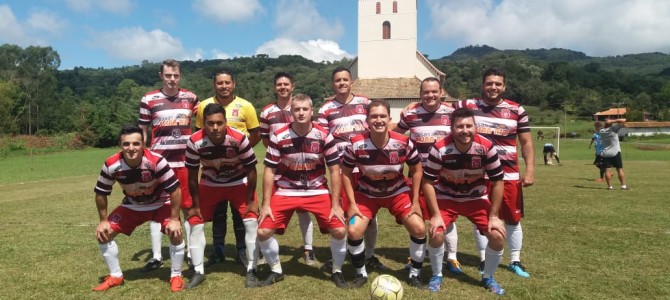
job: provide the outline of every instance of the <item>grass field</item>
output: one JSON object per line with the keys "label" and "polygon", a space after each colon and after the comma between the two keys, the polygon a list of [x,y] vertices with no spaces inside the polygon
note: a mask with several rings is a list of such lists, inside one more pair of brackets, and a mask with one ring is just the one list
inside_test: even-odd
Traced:
{"label": "grass field", "polygon": [[[187,298],[308,299],[367,299],[369,286],[356,290],[338,290],[318,268],[301,264],[301,239],[295,217],[286,235],[279,238],[286,280],[274,286],[257,289],[244,289],[243,268],[230,261],[207,270],[207,280],[195,290],[172,295],[168,288],[169,263],[154,273],[139,273],[149,255],[148,226],[141,226],[131,237],[121,236],[117,238],[126,285],[101,293],[89,291],[107,271],[94,238],[97,217],[92,192],[102,161],[116,149],[95,149],[36,156],[17,156],[0,160],[0,191],[0,277],[3,299],[67,299],[114,298],[143,299]],[[623,158],[630,191],[606,191],[604,183],[596,183],[597,171],[591,164],[594,150],[587,150],[589,139],[561,140],[562,166],[543,166],[541,159],[541,145],[536,145],[536,185],[525,190],[524,249],[521,257],[532,276],[529,280],[517,277],[500,266],[496,278],[509,294],[504,298],[527,299],[617,299],[624,298],[653,299],[670,298],[670,275],[667,264],[667,250],[670,245],[670,216],[666,199],[670,174],[670,150],[641,150],[635,142],[623,142]],[[469,221],[459,218],[459,259],[464,265],[465,274],[455,277],[446,273],[442,292],[435,294],[405,286],[405,299],[490,299],[495,297],[479,286],[478,264]],[[408,238],[403,228],[396,225],[387,212],[380,213],[380,233],[377,255],[395,271],[391,274],[403,280],[406,276],[402,267],[408,255]],[[315,235],[316,257],[323,261],[330,256],[327,236]],[[121,195],[117,185],[109,208],[118,205]],[[347,262],[344,272],[349,279],[353,276],[353,268]],[[234,240],[229,228],[228,243],[231,257]],[[430,276],[430,266],[426,263],[423,270],[424,281]],[[502,263],[507,264],[509,257],[505,252]],[[167,241],[162,252],[168,257]]]}

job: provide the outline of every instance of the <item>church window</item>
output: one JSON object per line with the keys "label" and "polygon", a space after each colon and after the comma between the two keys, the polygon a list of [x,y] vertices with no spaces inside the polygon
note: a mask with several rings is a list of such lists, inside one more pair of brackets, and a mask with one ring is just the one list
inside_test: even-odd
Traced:
{"label": "church window", "polygon": [[390,39],[391,37],[391,25],[389,21],[385,21],[383,24],[383,39]]}

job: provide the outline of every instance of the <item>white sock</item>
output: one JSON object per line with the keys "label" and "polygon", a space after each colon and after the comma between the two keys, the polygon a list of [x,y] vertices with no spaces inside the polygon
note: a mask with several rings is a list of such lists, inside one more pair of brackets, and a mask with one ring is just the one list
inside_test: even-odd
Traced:
{"label": "white sock", "polygon": [[182,243],[178,245],[169,244],[171,263],[171,277],[180,276],[182,272],[182,265],[184,257],[185,251],[185,243],[183,240]]}
{"label": "white sock", "polygon": [[190,224],[189,222],[185,220],[183,223],[184,227],[184,231],[183,229],[184,235],[184,241],[186,244],[186,248],[185,246],[187,258],[188,257],[191,257],[187,245],[189,244],[190,236]]}
{"label": "white sock", "polygon": [[255,270],[256,266],[256,259],[258,256],[257,241],[257,237],[258,221],[255,219],[243,219],[245,230],[245,242],[248,260],[247,271]]}
{"label": "white sock", "polygon": [[273,272],[282,274],[281,264],[279,258],[279,249],[278,242],[274,236],[273,236],[268,239],[269,240],[261,241],[259,239],[260,249],[266,259],[267,262]]}
{"label": "white sock", "polygon": [[502,256],[503,252],[503,250],[497,251],[494,250],[488,247],[487,246],[485,258],[485,262],[483,278],[488,278],[493,277],[494,274],[498,266]]}
{"label": "white sock", "polygon": [[304,243],[304,250],[313,250],[313,223],[310,216],[308,212],[297,212],[298,219]]}
{"label": "white sock", "polygon": [[488,240],[486,236],[481,234],[477,228],[477,226],[473,224],[475,244],[480,256],[480,261],[485,261],[486,255],[486,251],[488,243]]}
{"label": "white sock", "polygon": [[430,245],[426,246],[428,247],[431,266],[432,272],[433,272],[433,276],[442,276],[442,265],[444,257],[445,248],[444,243],[439,246],[440,247],[434,248]]}
{"label": "white sock", "polygon": [[119,253],[118,247],[115,241],[113,239],[110,243],[98,244],[101,251],[103,257],[108,267],[110,275],[114,277],[119,277],[123,276],[123,274],[120,266],[118,257]]}
{"label": "white sock", "polygon": [[365,257],[368,258],[373,257],[378,235],[378,223],[376,215],[375,218],[371,219],[369,224],[364,233],[364,238],[366,246],[365,251]]}
{"label": "white sock", "polygon": [[448,225],[445,237],[445,241],[444,245],[447,251],[447,258],[451,260],[457,260],[458,237],[456,222],[452,222]]}
{"label": "white sock", "polygon": [[510,253],[510,262],[520,261],[520,256],[522,245],[523,238],[523,234],[522,230],[521,223],[517,223],[519,224],[511,225],[505,224],[507,235],[507,240],[508,246]]}
{"label": "white sock", "polygon": [[331,236],[330,242],[330,246],[333,263],[332,273],[341,272],[342,266],[344,263],[346,256],[346,238],[340,240],[336,239]]}
{"label": "white sock", "polygon": [[199,224],[191,226],[191,238],[188,246],[191,257],[196,273],[204,274],[204,254],[206,243],[205,235],[204,230],[204,224]]}
{"label": "white sock", "polygon": [[161,227],[162,227],[161,223],[150,221],[150,233],[151,245],[153,256],[153,258],[157,259],[162,261],[162,250],[161,252],[163,234],[161,231]]}
{"label": "white sock", "polygon": [[[409,246],[410,256],[411,260],[422,263],[424,259],[424,254],[426,247],[426,238],[418,239],[410,237],[410,241]],[[415,268],[413,265],[410,269],[409,275],[410,277],[415,276],[419,276],[420,272],[420,268]]]}

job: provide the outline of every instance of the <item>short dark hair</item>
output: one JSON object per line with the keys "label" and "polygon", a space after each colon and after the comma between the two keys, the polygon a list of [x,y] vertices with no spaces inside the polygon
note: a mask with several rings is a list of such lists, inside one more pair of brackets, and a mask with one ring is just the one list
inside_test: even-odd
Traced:
{"label": "short dark hair", "polygon": [[287,72],[282,72],[284,71],[280,72],[279,72],[274,75],[274,79],[273,83],[276,84],[277,80],[283,77],[288,78],[292,85],[293,81],[293,75]]}
{"label": "short dark hair", "polygon": [[160,68],[160,72],[161,74],[164,70],[164,67],[167,66],[171,67],[175,67],[179,69],[179,73],[181,73],[181,69],[180,64],[177,60],[173,59],[165,59],[161,64]]}
{"label": "short dark hair", "polygon": [[351,73],[349,69],[345,67],[339,66],[341,67],[337,67],[332,71],[331,76],[331,82],[337,72],[338,73],[341,72],[347,72],[351,77]]}
{"label": "short dark hair", "polygon": [[121,129],[118,136],[118,140],[120,141],[122,136],[125,135],[136,133],[138,133],[142,136],[142,140],[144,140],[144,133],[142,129],[136,124],[124,124]]}
{"label": "short dark hair", "polygon": [[426,82],[437,82],[440,86],[440,90],[441,88],[442,83],[438,78],[430,76],[432,77],[428,77],[424,79],[423,79],[420,85],[420,93],[421,93],[423,88],[423,84]]}
{"label": "short dark hair", "polygon": [[485,70],[482,77],[482,83],[485,82],[487,77],[492,76],[499,76],[503,78],[503,83],[505,83],[506,79],[506,73],[503,69],[496,67],[492,67],[490,68]]}
{"label": "short dark hair", "polygon": [[450,121],[452,125],[454,124],[456,119],[459,118],[474,118],[475,115],[473,110],[468,108],[458,108],[451,113],[450,117]]}
{"label": "short dark hair", "polygon": [[216,81],[217,76],[222,75],[228,75],[231,77],[232,81],[235,81],[235,78],[233,72],[229,69],[224,68],[215,71],[212,76],[212,80],[215,81]]}
{"label": "short dark hair", "polygon": [[207,116],[209,116],[214,114],[221,113],[223,116],[225,121],[226,117],[225,108],[219,104],[217,103],[211,103],[207,105],[206,105],[203,111],[203,123]]}
{"label": "short dark hair", "polygon": [[389,115],[390,117],[390,107],[389,103],[385,100],[381,99],[374,99],[376,100],[372,100],[368,106],[367,112],[365,116],[370,117],[370,112],[373,107],[381,106],[386,108],[387,112]]}

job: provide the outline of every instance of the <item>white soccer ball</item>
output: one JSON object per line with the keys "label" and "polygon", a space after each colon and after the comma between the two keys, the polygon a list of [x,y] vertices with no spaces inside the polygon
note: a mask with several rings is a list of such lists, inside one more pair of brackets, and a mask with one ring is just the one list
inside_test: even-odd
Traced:
{"label": "white soccer ball", "polygon": [[398,279],[390,275],[384,274],[376,277],[373,281],[370,288],[371,296],[371,300],[398,300],[402,299],[403,293],[403,287],[401,283]]}

